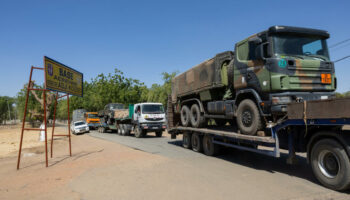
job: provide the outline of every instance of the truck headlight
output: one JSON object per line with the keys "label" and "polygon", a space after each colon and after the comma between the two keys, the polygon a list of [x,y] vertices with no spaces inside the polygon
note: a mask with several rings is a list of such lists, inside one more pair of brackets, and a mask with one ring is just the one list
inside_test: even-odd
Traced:
{"label": "truck headlight", "polygon": [[287,104],[292,102],[292,100],[291,96],[274,96],[276,97],[272,97],[272,104],[274,105],[283,104]]}

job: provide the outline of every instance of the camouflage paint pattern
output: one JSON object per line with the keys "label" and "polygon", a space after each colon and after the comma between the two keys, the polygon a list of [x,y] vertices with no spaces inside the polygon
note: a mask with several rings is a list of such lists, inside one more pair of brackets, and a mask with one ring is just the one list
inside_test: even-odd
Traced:
{"label": "camouflage paint pattern", "polygon": [[[228,87],[238,90],[248,88],[254,88],[259,94],[263,94],[290,91],[301,92],[314,91],[331,92],[336,90],[334,66],[332,62],[319,60],[312,58],[297,59],[293,57],[283,56],[279,58],[277,57],[267,58],[265,61],[261,60],[248,60],[247,52],[249,51],[248,40],[258,35],[253,35],[248,38],[236,44],[236,50],[235,55],[217,58],[219,54],[213,58],[206,61],[196,66],[174,78],[172,84],[172,102],[175,103],[180,98],[189,95],[201,95],[205,101],[212,100],[222,100],[217,98],[218,96],[213,95],[212,91],[219,90],[224,93]],[[331,74],[331,83],[322,83],[321,78],[322,74]],[[228,74],[231,66],[233,69],[233,75]],[[240,46],[247,45],[242,48],[242,52],[237,51]]]}

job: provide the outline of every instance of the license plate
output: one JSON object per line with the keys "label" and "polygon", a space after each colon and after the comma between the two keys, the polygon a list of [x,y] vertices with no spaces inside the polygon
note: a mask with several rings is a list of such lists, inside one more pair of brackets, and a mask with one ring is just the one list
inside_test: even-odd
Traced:
{"label": "license plate", "polygon": [[152,127],[152,129],[158,129],[158,127]]}

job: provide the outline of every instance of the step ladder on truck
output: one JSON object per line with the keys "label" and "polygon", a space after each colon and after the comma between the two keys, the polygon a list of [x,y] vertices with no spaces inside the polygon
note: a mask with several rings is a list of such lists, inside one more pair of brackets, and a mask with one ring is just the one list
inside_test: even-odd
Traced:
{"label": "step ladder on truck", "polygon": [[233,126],[197,128],[180,126],[179,116],[174,113],[172,107],[168,106],[167,114],[168,126],[168,132],[174,140],[178,134],[183,134],[183,147],[212,156],[216,155],[219,151],[220,147],[224,146],[257,153],[279,158],[281,149],[288,150],[288,155],[287,164],[295,164],[297,161],[296,152],[306,152],[308,164],[310,164],[314,175],[320,183],[326,187],[340,191],[350,189],[350,130],[343,129],[345,125],[350,125],[350,98],[343,99],[334,99],[310,101],[289,104],[286,117],[275,123],[269,122],[266,125],[265,136],[253,136],[240,134]]}

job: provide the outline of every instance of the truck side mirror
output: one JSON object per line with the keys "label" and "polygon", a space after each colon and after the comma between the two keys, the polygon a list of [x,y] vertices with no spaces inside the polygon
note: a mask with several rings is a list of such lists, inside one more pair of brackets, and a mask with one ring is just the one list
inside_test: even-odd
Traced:
{"label": "truck side mirror", "polygon": [[261,44],[262,43],[262,39],[259,37],[256,36],[251,38],[248,40],[248,42],[252,42],[257,45]]}
{"label": "truck side mirror", "polygon": [[267,47],[268,43],[262,43],[264,44],[260,44],[256,47],[255,52],[255,58],[258,60],[265,60],[266,58],[267,52],[264,51],[267,51]]}

